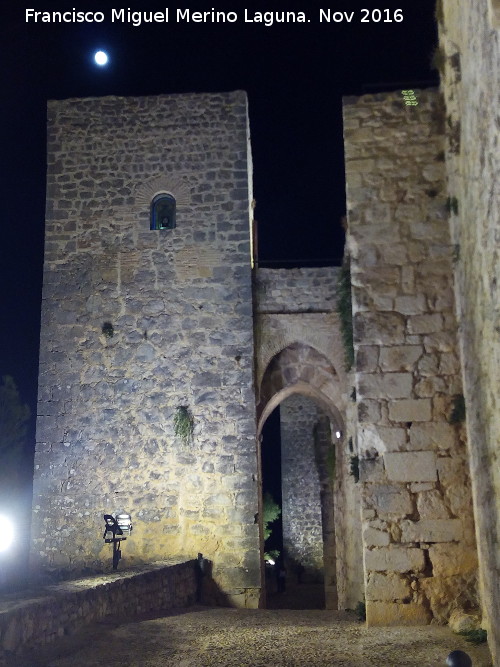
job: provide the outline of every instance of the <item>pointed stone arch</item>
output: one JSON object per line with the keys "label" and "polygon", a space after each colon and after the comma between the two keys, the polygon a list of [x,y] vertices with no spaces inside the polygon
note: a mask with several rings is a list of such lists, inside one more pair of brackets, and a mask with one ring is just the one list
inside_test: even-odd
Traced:
{"label": "pointed stone arch", "polygon": [[340,322],[337,313],[330,312],[326,313],[302,313],[298,316],[294,314],[259,314],[256,319],[256,351],[256,385],[260,393],[264,374],[273,358],[282,351],[294,344],[299,344],[311,347],[324,356],[331,365],[339,379],[340,383],[345,385],[347,381],[345,370],[344,352],[340,330]]}

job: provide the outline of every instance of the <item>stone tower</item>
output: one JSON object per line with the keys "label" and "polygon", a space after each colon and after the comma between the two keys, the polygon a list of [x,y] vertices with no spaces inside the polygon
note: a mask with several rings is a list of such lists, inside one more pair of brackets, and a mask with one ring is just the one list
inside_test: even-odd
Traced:
{"label": "stone tower", "polygon": [[[242,606],[256,606],[260,588],[257,471],[253,352],[250,231],[252,191],[250,146],[245,93],[78,99],[49,102],[46,234],[34,495],[32,565],[35,570],[93,571],[110,561],[110,547],[102,542],[103,513],[131,512],[134,530],[123,550],[128,563],[150,562],[172,556],[195,557],[199,551],[213,562],[214,582],[229,601]],[[176,433],[176,418],[192,419],[193,437],[184,439]]]}

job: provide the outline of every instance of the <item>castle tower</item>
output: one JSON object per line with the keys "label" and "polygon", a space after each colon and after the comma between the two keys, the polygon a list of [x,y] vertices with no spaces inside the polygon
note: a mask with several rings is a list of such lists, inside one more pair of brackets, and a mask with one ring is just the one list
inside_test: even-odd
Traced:
{"label": "castle tower", "polygon": [[[35,570],[99,571],[110,562],[110,546],[103,543],[103,513],[130,512],[135,530],[122,549],[128,565],[179,556],[195,557],[199,551],[213,562],[214,581],[229,600],[241,606],[256,606],[260,587],[259,558],[257,470],[253,354],[250,227],[252,193],[249,136],[245,93],[119,98],[74,99],[49,103],[47,205],[36,455],[35,460],[32,566]],[[178,425],[188,428],[184,438]]]}

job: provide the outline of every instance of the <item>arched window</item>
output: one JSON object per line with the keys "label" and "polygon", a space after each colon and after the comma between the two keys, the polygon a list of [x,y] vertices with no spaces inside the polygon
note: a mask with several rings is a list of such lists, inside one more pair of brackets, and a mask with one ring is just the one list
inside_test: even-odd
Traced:
{"label": "arched window", "polygon": [[154,197],[151,203],[150,222],[150,229],[158,230],[175,228],[176,224],[176,203],[175,199],[172,195],[165,193],[160,193]]}

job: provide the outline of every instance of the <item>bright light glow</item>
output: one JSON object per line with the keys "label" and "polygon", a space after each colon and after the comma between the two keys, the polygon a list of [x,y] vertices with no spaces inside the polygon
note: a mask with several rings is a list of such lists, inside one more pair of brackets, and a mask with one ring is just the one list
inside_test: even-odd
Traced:
{"label": "bright light glow", "polygon": [[336,433],[335,434],[337,439],[340,439],[342,434],[341,433],[340,431],[336,431]]}
{"label": "bright light glow", "polygon": [[0,552],[7,550],[11,546],[14,536],[14,531],[13,526],[10,520],[5,517],[0,515]]}
{"label": "bright light glow", "polygon": [[103,66],[107,64],[108,60],[108,55],[103,51],[97,51],[94,56],[95,63],[96,62],[99,66]]}
{"label": "bright light glow", "polygon": [[271,565],[275,565],[275,561],[273,559],[269,558],[267,562]]}

